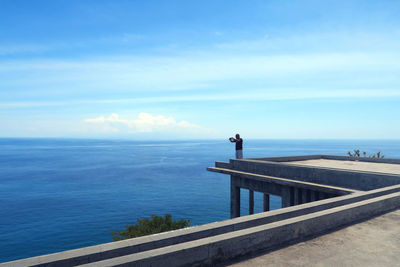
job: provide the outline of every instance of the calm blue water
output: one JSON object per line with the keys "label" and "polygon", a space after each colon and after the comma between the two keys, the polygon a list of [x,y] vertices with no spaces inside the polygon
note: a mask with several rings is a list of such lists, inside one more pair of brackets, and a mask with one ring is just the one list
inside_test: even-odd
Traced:
{"label": "calm blue water", "polygon": [[[234,146],[226,140],[208,141],[158,141],[154,142],[54,139],[0,139],[0,262],[50,253],[113,241],[110,231],[123,229],[125,225],[135,223],[138,218],[171,213],[175,219],[183,218],[192,220],[192,226],[229,218],[229,176],[205,171],[206,167],[213,166],[215,161],[227,161],[234,156]],[[245,140],[244,149],[244,157],[258,157],[315,154],[325,154],[346,155],[347,151],[357,148],[371,152],[382,151],[386,157],[400,158],[400,141],[360,141],[348,140],[344,141],[286,140]],[[262,194],[255,194],[256,212],[262,212]],[[271,201],[272,208],[280,208],[280,197],[273,197]],[[242,214],[247,214],[247,194],[243,194]]]}

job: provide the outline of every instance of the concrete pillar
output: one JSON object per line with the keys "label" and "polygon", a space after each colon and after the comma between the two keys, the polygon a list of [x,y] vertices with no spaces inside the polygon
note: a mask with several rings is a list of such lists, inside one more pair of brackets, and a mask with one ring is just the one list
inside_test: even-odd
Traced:
{"label": "concrete pillar", "polygon": [[293,188],[293,203],[294,205],[298,205],[299,203],[299,197],[298,193],[299,193],[297,188]]}
{"label": "concrete pillar", "polygon": [[263,208],[264,212],[267,211],[271,210],[270,209],[270,195],[268,194],[264,194],[263,201]]}
{"label": "concrete pillar", "polygon": [[281,195],[282,201],[282,208],[289,207],[290,205],[291,200],[290,195],[290,187],[284,187],[282,190],[282,197]]}
{"label": "concrete pillar", "polygon": [[295,191],[294,189],[296,188],[292,187],[289,187],[290,192],[289,197],[290,195],[290,206],[294,206],[295,205],[295,201],[293,200],[295,200],[295,196],[294,191]]}
{"label": "concrete pillar", "polygon": [[249,215],[254,214],[254,192],[253,190],[249,190],[249,214],[251,214]]}
{"label": "concrete pillar", "polygon": [[306,197],[306,203],[312,202],[311,201],[311,197],[312,191],[308,189],[307,188]]}
{"label": "concrete pillar", "polygon": [[231,214],[231,218],[240,217],[240,187],[236,186],[235,180],[238,178],[232,175],[231,178],[231,191],[230,189],[231,197],[230,202]]}
{"label": "concrete pillar", "polygon": [[300,188],[294,188],[294,205],[297,205],[302,204],[301,193],[302,193]]}
{"label": "concrete pillar", "polygon": [[302,189],[302,204],[307,203],[310,201],[307,201],[307,197],[308,191],[307,189]]}

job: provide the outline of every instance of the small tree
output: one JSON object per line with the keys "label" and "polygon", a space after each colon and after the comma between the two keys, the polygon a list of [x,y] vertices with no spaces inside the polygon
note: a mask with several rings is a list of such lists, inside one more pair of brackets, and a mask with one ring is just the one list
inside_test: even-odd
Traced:
{"label": "small tree", "polygon": [[184,219],[176,221],[172,221],[172,217],[170,214],[166,214],[164,217],[160,216],[152,215],[150,219],[146,218],[140,219],[137,220],[137,224],[125,226],[125,230],[116,232],[112,231],[113,239],[115,241],[131,238],[154,234],[163,232],[173,230],[189,227],[191,222],[190,220],[186,220]]}
{"label": "small tree", "polygon": [[[360,152],[360,150],[355,148],[353,153],[349,151],[348,154],[351,157],[361,157]],[[382,156],[380,151],[375,154],[368,155],[369,158],[384,158],[384,156],[383,154]],[[363,151],[362,154],[363,152],[363,157],[367,157],[367,152]]]}

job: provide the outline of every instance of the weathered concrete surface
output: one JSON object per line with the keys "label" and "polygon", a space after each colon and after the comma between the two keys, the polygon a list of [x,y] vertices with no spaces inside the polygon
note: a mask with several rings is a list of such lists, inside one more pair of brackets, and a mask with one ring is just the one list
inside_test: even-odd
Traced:
{"label": "weathered concrete surface", "polygon": [[285,164],[291,164],[309,166],[331,168],[340,169],[361,171],[372,172],[384,173],[393,174],[400,174],[400,164],[378,163],[372,162],[350,161],[337,160],[323,159],[312,159],[310,160],[295,161],[285,162]]}
{"label": "weathered concrete surface", "polygon": [[332,233],[325,235],[275,251],[249,259],[243,259],[239,262],[224,265],[240,267],[241,266],[400,266],[400,209],[394,211],[364,222],[353,225]]}
{"label": "weathered concrete surface", "polygon": [[[380,158],[358,157],[340,156],[336,155],[304,155],[300,156],[290,156],[276,157],[254,158],[249,158],[247,159],[254,160],[268,161],[277,162],[284,162],[297,161],[317,159],[325,159],[345,161],[351,161],[370,162],[381,163],[400,164],[400,159],[386,158]],[[216,162],[216,164],[220,164],[221,163],[221,166],[216,166],[219,167],[226,168],[222,166],[224,163],[220,162]]]}
{"label": "weathered concrete surface", "polygon": [[266,159],[258,160],[250,160],[246,159],[242,160],[234,159],[230,159],[229,166],[232,171],[237,171],[268,176],[276,177],[300,181],[314,183],[322,185],[328,185],[350,189],[361,190],[372,190],[378,188],[400,184],[400,175],[398,174],[371,172],[333,168],[329,168],[310,166],[297,164],[293,164],[289,162],[277,162],[267,161]]}
{"label": "weathered concrete surface", "polygon": [[[183,266],[206,265],[214,266],[217,262],[222,262],[242,256],[257,250],[270,249],[282,244],[305,238],[311,235],[319,235],[357,220],[364,219],[393,209],[399,207],[400,199],[400,193],[396,193],[388,195],[318,212],[268,224],[219,235],[169,246],[157,249],[101,261],[94,263],[97,266],[158,266],[162,267],[169,266]],[[81,266],[93,266],[93,264],[87,264]]]}
{"label": "weathered concrete surface", "polygon": [[[343,195],[357,192],[358,190],[351,189],[340,187],[301,181],[290,179],[258,174],[221,168],[210,167],[206,170],[220,173],[233,175],[237,181],[235,181],[235,186],[252,190],[262,192],[278,195],[282,195],[282,186],[284,187],[291,186],[299,188],[314,190],[333,194],[338,195]],[[400,176],[399,178],[399,184],[400,182]]]}
{"label": "weathered concrete surface", "polygon": [[[280,221],[337,207],[398,192],[400,192],[400,184],[392,187],[377,189],[372,191],[356,193],[352,194],[310,203],[272,211],[265,213],[261,213],[208,224],[159,234],[98,245],[74,250],[67,251],[4,263],[0,263],[0,266],[30,266],[34,265],[47,266],[70,266],[109,259],[115,257],[156,249],[162,247],[231,232]],[[316,228],[312,228],[314,232]]]}

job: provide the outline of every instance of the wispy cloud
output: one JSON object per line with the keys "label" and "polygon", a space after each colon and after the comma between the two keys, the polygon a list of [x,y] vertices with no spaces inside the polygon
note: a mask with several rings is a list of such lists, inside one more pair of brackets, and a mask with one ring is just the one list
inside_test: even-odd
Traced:
{"label": "wispy cloud", "polygon": [[24,53],[35,53],[47,51],[52,50],[55,46],[51,46],[42,44],[12,44],[6,45],[2,44],[4,45],[0,45],[0,56],[10,55]]}
{"label": "wispy cloud", "polygon": [[[272,92],[266,88],[264,91],[259,89],[250,94],[237,92],[228,94],[202,95],[185,95],[175,96],[151,97],[112,99],[82,100],[56,101],[32,101],[26,102],[22,101],[18,102],[0,102],[0,108],[23,108],[67,106],[99,104],[107,104],[111,105],[124,103],[129,104],[166,103],[171,102],[193,102],[216,101],[234,101],[238,100],[255,101],[269,101],[292,100],[323,99],[357,99],[380,98],[396,98],[400,97],[400,88],[391,90],[369,89],[364,90],[360,89],[334,90],[330,91],[316,90],[307,90],[307,88],[301,88],[304,90],[298,90],[299,88],[293,89],[282,89]],[[101,120],[102,116],[97,119]]]}
{"label": "wispy cloud", "polygon": [[[155,56],[150,50],[135,56],[136,53],[93,57],[74,57],[54,59],[47,58],[18,60],[0,60],[0,90],[12,96],[16,92],[27,92],[42,95],[41,91],[52,91],[49,95],[62,97],[67,94],[73,95],[85,103],[83,92],[87,95],[100,95],[111,90],[116,94],[137,94],[139,98],[133,101],[166,101],[168,97],[140,99],[150,92],[181,92],[179,97],[173,96],[171,100],[187,99],[192,92],[204,90],[214,90],[213,99],[220,99],[220,95],[226,95],[227,88],[247,91],[247,95],[260,96],[257,91],[264,90],[263,98],[276,98],[274,90],[284,91],[288,87],[299,91],[305,95],[328,95],[332,94],[343,95],[344,89],[354,91],[361,88],[381,90],[397,90],[400,83],[400,77],[394,74],[400,72],[400,54],[397,48],[400,44],[400,35],[385,33],[359,33],[355,34],[350,32],[326,33],[319,32],[314,34],[297,34],[282,36],[268,36],[258,39],[248,39],[214,44],[193,48],[177,49]],[[5,48],[0,46],[0,53],[33,49],[51,49],[52,46],[21,46]],[[17,103],[8,103],[12,106],[36,105],[36,103]],[[140,36],[126,34],[124,38],[133,39],[144,38]],[[60,105],[63,101],[58,101],[40,105]],[[255,81],[260,85],[254,87],[250,85]],[[313,91],[306,88],[314,87],[319,89]],[[199,99],[208,98],[200,95],[195,97]],[[283,94],[277,98],[290,97]],[[233,94],[232,99],[240,94]]]}
{"label": "wispy cloud", "polygon": [[369,29],[368,31],[342,31],[338,32],[332,31],[310,32],[300,32],[283,35],[266,35],[256,39],[246,39],[235,41],[216,43],[215,47],[223,52],[230,53],[234,52],[239,53],[248,53],[277,54],[293,54],[316,53],[330,53],[355,52],[362,53],[384,51],[390,51],[395,52],[400,44],[400,32],[397,30],[382,30],[378,32],[374,32]]}
{"label": "wispy cloud", "polygon": [[67,42],[62,42],[58,41],[52,42],[42,42],[20,43],[8,43],[0,44],[0,56],[11,56],[16,55],[23,54],[29,58],[29,55],[44,54],[47,52],[53,52],[55,51],[59,53],[66,50],[71,54],[71,50],[80,51],[80,49],[90,49],[95,46],[115,46],[131,44],[135,44],[141,41],[146,40],[146,36],[130,33],[123,33],[123,34],[93,38],[82,39],[78,41],[74,40],[70,40]]}
{"label": "wispy cloud", "polygon": [[100,130],[104,131],[119,132],[141,133],[145,132],[178,132],[190,130],[199,130],[204,129],[198,125],[190,123],[184,120],[178,121],[174,118],[170,116],[156,115],[154,116],[150,114],[142,112],[143,113],[139,113],[138,117],[134,119],[122,119],[118,114],[114,113],[108,116],[101,116],[94,118],[85,119],[84,121],[91,124],[98,125]]}
{"label": "wispy cloud", "polygon": [[[353,92],[362,88],[381,90],[396,90],[400,82],[399,76],[393,74],[400,71],[400,54],[374,53],[325,53],[321,54],[280,55],[273,56],[235,55],[216,55],[184,57],[146,57],[142,58],[130,57],[117,57],[92,60],[59,61],[7,62],[0,66],[1,90],[11,96],[16,92],[29,91],[30,94],[44,90],[50,91],[52,96],[57,100],[57,96],[72,95],[80,100],[88,98],[82,95],[101,95],[112,90],[114,94],[135,94],[139,97],[138,101],[165,101],[168,97],[140,99],[152,92],[162,93],[169,92],[175,92],[180,94],[179,98],[174,97],[170,100],[187,98],[186,94],[195,94],[202,90],[213,90],[213,96],[209,98],[220,98],[219,94],[226,96],[227,89],[240,91],[247,90],[246,95],[259,96],[258,91],[263,91],[263,98],[274,98],[274,89],[283,91],[280,98],[290,97],[285,95],[285,88],[291,88],[298,91],[295,95],[311,93],[311,98],[315,92],[306,88],[318,88],[316,95],[345,94],[342,90],[347,89]],[[195,97],[201,99],[208,98],[200,95]],[[257,82],[257,87],[251,84]]]}

